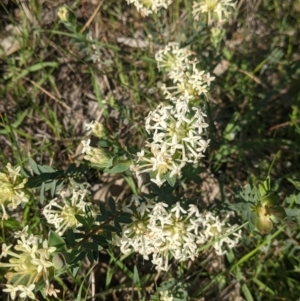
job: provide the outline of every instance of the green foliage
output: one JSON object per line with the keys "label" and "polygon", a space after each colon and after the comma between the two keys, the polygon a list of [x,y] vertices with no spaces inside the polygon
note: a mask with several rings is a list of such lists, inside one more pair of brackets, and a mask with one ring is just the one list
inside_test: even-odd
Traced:
{"label": "green foliage", "polygon": [[273,224],[276,223],[283,222],[287,215],[288,215],[283,207],[279,205],[279,200],[275,193],[271,191],[270,177],[266,177],[268,178],[262,183],[258,183],[258,187],[252,187],[248,184],[240,193],[240,197],[244,200],[244,202],[236,203],[229,206],[234,210],[241,212],[242,218],[244,222],[249,222],[248,225],[250,231],[252,232],[255,228],[262,234],[267,234],[271,232],[273,228]]}
{"label": "green foliage", "polygon": [[87,166],[82,164],[77,166],[73,163],[67,167],[66,171],[60,170],[56,170],[49,166],[43,165],[39,165],[30,157],[28,161],[33,172],[32,176],[29,171],[23,168],[23,173],[28,179],[26,187],[31,189],[36,188],[40,188],[40,201],[43,205],[44,202],[45,192],[49,191],[53,198],[57,191],[61,189],[65,181],[68,181],[75,184],[79,186],[84,183],[83,177],[85,176],[88,170]]}
{"label": "green foliage", "polygon": [[[125,1],[101,1],[98,9],[91,1],[76,1],[67,8],[66,19],[53,18],[57,10],[57,1],[41,3],[34,1],[5,1],[0,4],[3,21],[0,25],[0,59],[2,64],[0,86],[1,119],[0,123],[1,145],[0,157],[1,173],[8,161],[15,165],[22,165],[23,175],[27,177],[26,192],[31,192],[29,202],[20,206],[10,219],[1,221],[1,242],[8,245],[14,242],[12,235],[28,224],[31,232],[46,236],[50,226],[39,215],[45,205],[62,189],[70,185],[80,187],[86,181],[91,182],[93,194],[98,185],[114,189],[115,180],[125,180],[121,187],[122,193],[117,196],[108,189],[104,202],[87,197],[96,209],[96,216],[88,208],[86,216],[76,215],[76,219],[81,225],[77,230],[69,229],[61,237],[53,231],[49,232],[48,245],[57,247],[52,264],[61,271],[54,277],[61,288],[59,299],[85,300],[93,297],[97,300],[125,299],[142,300],[161,300],[160,292],[170,291],[175,300],[202,299],[226,299],[228,293],[238,292],[232,298],[258,301],[295,300],[300,296],[299,282],[300,200],[299,188],[300,102],[299,91],[300,65],[297,51],[299,47],[299,1],[275,1],[239,2],[239,8],[232,21],[223,26],[212,24],[208,26],[205,17],[196,23],[191,15],[193,1],[174,1],[167,11],[163,10],[154,15],[142,18],[133,6],[128,6]],[[144,122],[149,111],[164,99],[156,85],[166,77],[157,71],[153,53],[170,41],[175,41],[195,54],[202,68],[217,77],[207,106],[210,129],[210,146],[200,164],[185,166],[179,182],[167,172],[164,176],[166,183],[160,187],[143,178],[145,185],[141,188],[129,168],[143,144],[145,135]],[[239,247],[228,253],[226,262],[204,250],[194,262],[181,264],[182,274],[189,286],[185,286],[177,274],[178,263],[174,261],[168,273],[156,273],[151,263],[131,253],[123,255],[111,245],[112,238],[122,234],[122,224],[132,223],[131,214],[123,212],[116,199],[127,205],[127,196],[149,190],[148,197],[172,205],[179,200],[186,210],[189,204],[196,204],[204,211],[214,207],[220,216],[219,207],[227,208],[227,201],[231,201],[230,208],[238,213],[232,220],[236,223],[246,222],[250,232],[244,232]],[[107,152],[110,161],[103,164],[83,163],[75,151],[86,136],[83,124],[100,117],[108,132],[94,144]],[[96,277],[96,297],[90,294],[91,275]],[[6,283],[5,272],[1,268],[0,281]],[[99,110],[94,114],[93,103],[98,104]],[[239,193],[235,193],[237,186],[244,186]],[[265,179],[262,184],[251,179]],[[42,288],[42,281],[37,284],[37,291]],[[36,299],[47,299],[44,293]],[[99,269],[92,268],[97,261]]]}
{"label": "green foliage", "polygon": [[180,301],[185,301],[190,300],[186,289],[186,285],[180,282],[177,281],[179,280],[173,279],[172,278],[167,281],[162,282],[158,288],[157,289],[157,295],[152,295],[150,296],[150,300],[157,300],[155,301],[166,300],[161,297],[166,292],[168,297],[173,297],[172,301],[173,300]]}

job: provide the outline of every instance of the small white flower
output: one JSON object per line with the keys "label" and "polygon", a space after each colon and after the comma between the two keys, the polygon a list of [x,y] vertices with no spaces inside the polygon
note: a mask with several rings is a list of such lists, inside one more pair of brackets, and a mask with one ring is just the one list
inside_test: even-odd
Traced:
{"label": "small white flower", "polygon": [[210,87],[211,83],[215,78],[208,73],[202,70],[198,70],[196,66],[198,61],[193,61],[195,62],[190,62],[189,67],[183,72],[178,73],[178,70],[174,69],[168,74],[173,81],[175,85],[168,87],[166,85],[162,85],[161,88],[163,92],[167,99],[169,99],[173,102],[177,103],[179,98],[180,98],[184,95],[185,99],[198,99],[202,95],[208,95],[208,88]]}
{"label": "small white flower", "polygon": [[224,246],[231,248],[235,246],[238,242],[240,237],[240,232],[227,235],[236,226],[231,226],[227,221],[229,214],[223,220],[209,212],[201,214],[195,205],[190,205],[188,210],[183,209],[179,201],[170,208],[166,203],[162,202],[156,203],[152,201],[140,202],[136,207],[132,202],[132,222],[128,224],[123,225],[123,232],[122,237],[115,238],[115,243],[120,246],[121,252],[126,253],[133,251],[137,252],[142,255],[146,261],[152,253],[152,262],[156,267],[157,270],[162,270],[167,271],[169,267],[169,258],[173,257],[174,259],[179,261],[194,260],[198,255],[198,251],[199,247],[206,243],[213,241],[213,247],[218,255],[223,255],[226,251]]}
{"label": "small white flower", "polygon": [[175,206],[171,209],[171,212],[174,213],[176,218],[178,219],[181,215],[181,213],[186,214],[184,213],[188,212],[181,207],[179,202],[177,202]]}
{"label": "small white flower", "polygon": [[100,147],[91,147],[90,144],[90,139],[86,140],[88,141],[81,141],[81,142],[83,146],[82,153],[84,153],[85,154],[84,159],[96,165],[98,165],[102,167],[106,167],[106,166],[110,160],[111,159],[107,152],[102,148]]}
{"label": "small white flower", "polygon": [[[29,236],[27,231],[29,227],[25,227],[22,231],[18,231],[14,237],[18,239],[13,252],[11,246],[7,246],[3,243],[1,257],[10,257],[7,262],[0,262],[0,268],[5,267],[10,269],[6,276],[6,277],[10,283],[13,279],[14,284],[7,284],[5,289],[3,291],[10,293],[13,301],[19,291],[19,298],[27,298],[35,299],[34,291],[36,283],[43,279],[47,287],[49,283],[49,268],[53,274],[54,264],[53,266],[51,255],[56,249],[55,247],[48,247],[48,242],[39,236],[31,235]],[[16,285],[22,281],[23,279],[22,285]],[[26,282],[23,282],[25,278]]]}
{"label": "small white flower", "polygon": [[106,131],[104,125],[98,122],[98,121],[94,121],[90,123],[85,124],[88,131],[91,131],[92,134],[97,137],[100,138],[104,137],[106,135]]}
{"label": "small white flower", "polygon": [[168,72],[173,72],[177,74],[179,74],[187,68],[188,64],[188,58],[191,54],[191,52],[185,48],[179,48],[179,44],[174,42],[169,42],[164,48],[160,50],[155,54],[155,58],[157,62],[157,66],[159,70],[163,69],[167,71]]}
{"label": "small white flower", "polygon": [[223,249],[223,245],[227,245],[227,247],[231,248],[235,247],[238,243],[241,236],[241,231],[232,233],[233,234],[225,236],[227,232],[228,233],[238,226],[235,225],[233,226],[229,224],[228,220],[230,213],[221,221],[218,216],[214,216],[210,211],[204,214],[205,218],[204,223],[204,229],[203,233],[207,240],[215,240],[215,243],[213,245],[217,255],[222,255],[226,253],[226,249]]}
{"label": "small white flower", "polygon": [[84,200],[88,192],[86,189],[80,189],[72,188],[72,191],[70,197],[66,197],[66,193],[64,191],[60,192],[60,196],[61,202],[56,198],[50,201],[43,209],[43,213],[47,220],[48,224],[53,224],[56,229],[58,234],[61,235],[69,228],[76,229],[80,224],[75,215],[85,216],[86,212],[86,207],[92,205]]}
{"label": "small white flower", "polygon": [[15,300],[16,294],[19,289],[19,286],[15,286],[10,284],[6,284],[6,288],[1,291],[5,292],[10,293],[11,299],[14,300]]}
{"label": "small white flower", "polygon": [[23,190],[27,181],[27,179],[23,177],[20,173],[21,167],[13,168],[9,162],[6,167],[9,173],[0,173],[0,203],[3,212],[2,219],[8,219],[9,217],[5,208],[5,204],[10,209],[15,209],[22,203],[26,203],[30,200]]}
{"label": "small white flower", "polygon": [[[151,143],[152,153],[158,153],[163,150],[165,157],[168,157],[168,168],[166,169],[173,170],[180,165],[184,166],[186,162],[197,162],[203,155],[208,145],[209,140],[204,139],[208,125],[204,120],[205,114],[199,109],[193,107],[191,112],[187,111],[184,113],[178,114],[175,106],[169,106],[165,107],[160,104],[155,111],[150,112],[146,120],[146,128],[147,132],[152,134],[153,143]],[[177,163],[173,158],[174,157],[179,158]],[[172,172],[178,174],[178,170]],[[176,166],[172,165],[174,162]]]}
{"label": "small white flower", "polygon": [[208,22],[210,25],[215,18],[219,23],[222,23],[226,21],[230,16],[234,10],[236,6],[236,2],[235,2],[231,0],[198,0],[193,2],[193,10],[192,12],[195,20],[198,21],[200,18],[201,14],[207,14]]}
{"label": "small white flower", "polygon": [[87,141],[83,140],[82,139],[81,143],[83,146],[82,153],[86,153],[90,152],[91,147],[90,146],[90,139],[86,140]]}
{"label": "small white flower", "polygon": [[7,246],[6,244],[2,244],[2,251],[0,255],[0,258],[5,257],[7,257],[10,253],[11,251],[10,250],[12,246],[12,245]]}
{"label": "small white flower", "polygon": [[48,285],[45,291],[46,295],[56,297],[54,298],[58,298],[57,293],[61,292],[59,291],[61,290],[55,289],[56,288],[52,285],[54,284],[49,284],[51,285]]}
{"label": "small white flower", "polygon": [[161,8],[167,8],[172,2],[172,0],[126,0],[128,4],[134,4],[139,12],[144,16],[148,16],[149,14],[156,13]]}
{"label": "small white flower", "polygon": [[21,298],[25,298],[28,297],[32,299],[35,299],[35,295],[34,295],[33,291],[35,287],[35,284],[31,284],[31,285],[27,287],[23,285],[19,285],[18,287],[20,292],[22,293],[18,296]]}
{"label": "small white flower", "polygon": [[172,301],[174,300],[173,296],[171,296],[169,295],[169,291],[162,291],[164,292],[160,292],[160,300],[163,301]]}
{"label": "small white flower", "polygon": [[15,232],[14,237],[17,238],[21,238],[23,241],[23,239],[25,240],[28,236],[28,228],[29,226],[28,225],[26,226],[20,231]]}

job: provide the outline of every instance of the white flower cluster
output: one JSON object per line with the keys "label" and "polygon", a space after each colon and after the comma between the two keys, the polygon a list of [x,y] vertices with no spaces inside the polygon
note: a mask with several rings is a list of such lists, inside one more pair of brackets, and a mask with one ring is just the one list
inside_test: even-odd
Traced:
{"label": "white flower cluster", "polygon": [[2,219],[8,219],[8,215],[5,209],[5,204],[10,209],[15,209],[22,203],[27,203],[29,199],[28,198],[24,191],[24,187],[27,181],[27,179],[23,177],[20,173],[21,167],[13,168],[9,162],[6,167],[9,173],[0,173],[0,204],[2,208],[3,214]]}
{"label": "white flower cluster", "polygon": [[167,290],[165,291],[160,292],[159,300],[162,301],[173,301],[174,299],[171,293]]}
{"label": "white flower cluster", "polygon": [[212,242],[212,245],[218,255],[225,254],[223,247],[225,245],[230,248],[236,246],[240,237],[240,232],[228,235],[236,227],[231,225],[227,222],[228,216],[222,221],[209,212],[201,213],[195,205],[190,205],[187,210],[181,207],[178,201],[175,206],[169,208],[167,204],[162,202],[156,203],[152,201],[143,201],[138,197],[134,196],[129,206],[124,207],[123,211],[128,212],[132,215],[132,223],[123,225],[123,230],[122,237],[116,237],[115,242],[120,248],[122,253],[127,253],[133,250],[142,255],[145,260],[149,260],[149,256],[152,255],[152,262],[158,270],[167,270],[169,266],[169,259],[172,258],[179,261],[194,260],[198,255],[198,248],[204,244]]}
{"label": "white flower cluster", "polygon": [[90,133],[99,138],[101,138],[105,137],[107,133],[106,129],[103,124],[102,124],[97,121],[91,121],[93,122],[89,123],[86,124],[86,128]]}
{"label": "white flower cluster", "polygon": [[71,194],[64,191],[60,191],[60,200],[56,198],[50,201],[43,209],[43,213],[46,219],[49,224],[53,224],[58,234],[62,235],[68,228],[75,229],[81,225],[79,221],[76,219],[75,215],[86,216],[86,211],[87,207],[90,207],[91,203],[86,202],[85,199],[88,192],[86,189],[80,189],[72,188]]}
{"label": "white flower cluster", "polygon": [[203,14],[207,14],[207,20],[208,24],[211,24],[213,20],[217,20],[218,23],[221,24],[228,20],[230,16],[234,10],[236,6],[236,2],[231,0],[197,0],[193,2],[193,9],[192,13],[193,13],[194,20],[198,21],[200,19],[200,15]]}
{"label": "white flower cluster", "polygon": [[[84,141],[86,140],[80,141],[83,146],[82,153],[85,154],[84,159],[99,167],[106,167],[109,162],[111,158],[107,152],[107,151],[100,147],[94,147],[90,146],[90,144],[91,140],[89,138],[88,140]],[[93,121],[95,122],[87,123],[86,126],[88,133],[99,138],[103,138],[105,137],[107,133],[105,128],[102,124],[97,121]]]}
{"label": "white flower cluster", "polygon": [[45,283],[45,294],[49,296],[53,295],[56,299],[58,290],[54,289],[53,285],[49,282],[49,270],[55,268],[51,260],[52,258],[52,254],[57,249],[54,247],[48,247],[48,242],[40,237],[35,235],[28,235],[28,225],[22,231],[16,232],[14,236],[17,240],[17,244],[14,247],[15,251],[11,250],[12,245],[7,246],[6,244],[2,244],[2,251],[0,258],[10,256],[9,263],[0,262],[0,267],[6,267],[11,269],[5,276],[8,281],[6,288],[2,291],[9,293],[13,301],[17,295],[21,298],[27,298],[35,299],[34,291],[36,287],[41,281]]}
{"label": "white flower cluster", "polygon": [[147,16],[153,13],[157,13],[158,10],[162,8],[167,8],[172,2],[172,0],[126,0],[128,4],[134,4],[139,12],[144,16]]}
{"label": "white flower cluster", "polygon": [[84,157],[85,160],[89,161],[93,164],[100,167],[106,167],[110,160],[111,159],[109,155],[103,148],[99,147],[94,147],[90,146],[90,139],[86,140],[88,141],[81,141],[81,143],[83,146],[82,153],[85,154]]}
{"label": "white flower cluster", "polygon": [[146,143],[147,151],[143,150],[137,154],[138,158],[132,169],[138,177],[139,173],[150,172],[151,181],[160,186],[169,178],[180,176],[182,168],[188,163],[196,163],[201,159],[209,143],[206,130],[208,125],[205,121],[206,114],[200,108],[195,106],[199,101],[201,96],[207,94],[210,85],[214,78],[204,71],[200,71],[196,68],[197,62],[188,60],[192,53],[186,49],[180,49],[178,43],[169,43],[166,47],[158,52],[155,57],[157,61],[158,68],[167,72],[169,77],[174,83],[173,87],[162,86],[163,93],[166,95],[166,99],[171,101],[171,104],[167,105],[160,104],[154,111],[151,111],[146,119],[146,130],[151,136],[151,140]]}

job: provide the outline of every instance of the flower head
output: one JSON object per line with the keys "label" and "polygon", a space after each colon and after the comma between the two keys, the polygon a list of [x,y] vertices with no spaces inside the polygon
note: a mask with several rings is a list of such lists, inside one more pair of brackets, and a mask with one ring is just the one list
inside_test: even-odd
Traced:
{"label": "flower head", "polygon": [[49,286],[49,274],[51,269],[53,273],[54,267],[51,260],[53,252],[57,249],[54,247],[48,247],[47,240],[43,240],[43,237],[27,234],[28,226],[21,231],[17,233],[15,236],[17,243],[12,251],[12,245],[8,246],[4,244],[2,246],[2,252],[1,257],[9,257],[8,263],[0,262],[0,268],[10,268],[9,272],[5,276],[8,282],[4,291],[10,294],[13,301],[18,293],[20,298],[28,298],[35,299],[34,291],[37,283],[44,282],[46,287]]}
{"label": "flower head", "polygon": [[206,243],[214,241],[213,247],[218,255],[225,254],[224,246],[226,245],[230,248],[236,246],[240,237],[240,233],[231,233],[234,227],[229,224],[227,220],[229,216],[222,220],[211,213],[200,213],[198,209],[194,204],[185,209],[178,201],[172,207],[162,201],[157,203],[151,200],[134,199],[126,206],[124,211],[132,213],[132,222],[128,224],[123,224],[123,232],[121,237],[115,237],[115,242],[120,248],[122,253],[127,253],[133,250],[142,255],[145,260],[149,260],[152,255],[152,262],[158,270],[167,270],[169,267],[169,259],[172,258],[179,261],[194,260],[198,255],[198,251],[199,247]]}
{"label": "flower head", "polygon": [[134,4],[139,12],[144,16],[148,16],[148,15],[153,13],[157,13],[158,10],[162,8],[167,8],[172,2],[172,0],[126,0],[128,4]]}
{"label": "flower head", "polygon": [[82,152],[85,153],[84,159],[91,162],[91,163],[96,165],[100,167],[106,167],[110,160],[111,159],[109,155],[103,148],[99,147],[91,147],[90,144],[90,139],[86,140],[88,141],[81,141],[81,142],[83,145],[84,146]]}
{"label": "flower head", "polygon": [[57,15],[62,22],[67,22],[69,19],[69,12],[66,6],[63,6],[59,8],[57,14]]}
{"label": "flower head", "polygon": [[231,248],[235,247],[238,243],[241,236],[241,229],[239,232],[235,232],[229,235],[229,232],[231,232],[237,227],[236,225],[232,226],[228,221],[230,214],[228,214],[222,221],[218,216],[214,216],[210,211],[205,213],[204,227],[205,229],[203,233],[208,241],[212,240],[215,241],[213,245],[217,255],[222,255],[226,253],[226,249],[222,246],[227,245],[227,247]]}
{"label": "flower head", "polygon": [[180,101],[183,96],[187,97],[187,96],[191,99],[198,99],[202,95],[208,95],[208,90],[212,81],[216,78],[207,73],[203,70],[199,71],[197,67],[197,61],[193,61],[195,62],[190,63],[186,71],[182,71],[178,72],[178,70],[174,69],[169,73],[170,78],[172,79],[175,85],[170,87],[166,87],[166,85],[162,85],[162,90],[165,95],[167,99],[169,99],[173,102],[178,102],[178,98]]}
{"label": "flower head", "polygon": [[164,301],[173,301],[174,299],[171,293],[167,290],[165,291],[161,291],[160,293],[159,300]]}
{"label": "flower head", "polygon": [[106,136],[106,129],[103,124],[102,124],[97,121],[93,121],[93,122],[86,124],[86,126],[87,130],[91,130],[91,133],[95,136],[99,138]]}
{"label": "flower head", "polygon": [[188,163],[196,163],[203,157],[209,141],[206,137],[207,134],[206,129],[208,126],[204,119],[206,115],[201,110],[194,107],[190,110],[187,104],[181,104],[165,106],[161,104],[155,110],[150,112],[146,120],[146,130],[151,136],[152,141],[145,145],[151,150],[146,155],[144,150],[137,154],[138,158],[132,170],[138,174],[146,172],[150,172],[151,180],[159,186],[164,183],[167,177],[180,176],[182,168]]}
{"label": "flower head", "polygon": [[61,235],[69,228],[74,229],[81,225],[75,216],[78,215],[85,216],[87,207],[89,207],[91,203],[88,203],[84,200],[88,191],[85,189],[79,189],[73,188],[69,197],[65,191],[60,192],[60,199],[56,198],[50,201],[44,208],[43,213],[46,218],[48,223],[53,224],[58,234]]}
{"label": "flower head", "polygon": [[157,62],[157,66],[159,70],[163,69],[168,72],[175,70],[178,72],[186,70],[186,69],[188,65],[188,58],[191,54],[191,52],[185,48],[180,48],[178,43],[173,42],[169,42],[164,48],[160,50],[155,54],[155,58]]}
{"label": "flower head", "polygon": [[207,14],[208,22],[208,24],[211,24],[213,19],[215,19],[220,23],[222,23],[228,19],[235,8],[236,4],[237,3],[231,0],[198,0],[193,2],[193,15],[195,20],[197,21],[200,19],[200,15],[203,14]]}
{"label": "flower head", "polygon": [[2,219],[7,219],[8,215],[5,209],[5,204],[10,209],[16,209],[22,202],[25,203],[29,200],[27,195],[25,194],[24,189],[27,179],[23,177],[20,173],[21,167],[13,168],[9,162],[6,167],[9,173],[0,173],[0,204],[2,208],[3,214]]}

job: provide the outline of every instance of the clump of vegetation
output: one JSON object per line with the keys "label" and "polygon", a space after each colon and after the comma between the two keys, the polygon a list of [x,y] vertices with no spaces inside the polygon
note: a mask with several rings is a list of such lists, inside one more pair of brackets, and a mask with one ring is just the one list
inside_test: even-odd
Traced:
{"label": "clump of vegetation", "polygon": [[3,298],[43,300],[204,300],[296,300],[299,296],[299,232],[300,220],[299,167],[299,91],[300,63],[298,34],[300,5],[294,1],[251,2],[226,0],[168,1],[155,0],[95,1],[55,2],[47,3],[11,1],[0,5],[4,17],[0,24],[0,52],[2,76],[0,80],[1,136],[0,169],[1,238],[0,273]]}

